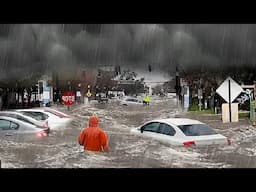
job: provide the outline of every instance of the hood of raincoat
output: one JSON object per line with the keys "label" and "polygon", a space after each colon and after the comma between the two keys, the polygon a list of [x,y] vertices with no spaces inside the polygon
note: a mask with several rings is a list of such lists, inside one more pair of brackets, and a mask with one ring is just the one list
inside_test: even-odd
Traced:
{"label": "hood of raincoat", "polygon": [[89,127],[97,127],[98,125],[98,118],[95,116],[91,116],[89,119]]}

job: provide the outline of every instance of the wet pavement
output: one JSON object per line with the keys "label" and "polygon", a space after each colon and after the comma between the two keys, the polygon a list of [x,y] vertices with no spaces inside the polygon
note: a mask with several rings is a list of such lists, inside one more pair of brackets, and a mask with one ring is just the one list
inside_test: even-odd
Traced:
{"label": "wet pavement", "polygon": [[[117,101],[106,104],[100,104],[91,101],[90,105],[74,105],[69,112],[64,106],[52,106],[55,108],[74,116],[74,121],[59,130],[52,131],[49,137],[37,139],[29,139],[25,140],[18,138],[9,138],[1,139],[0,144],[0,156],[3,168],[106,168],[184,168],[250,168],[256,166],[256,152],[255,148],[256,134],[256,128],[250,125],[249,119],[240,120],[238,123],[227,123],[223,124],[219,115],[193,115],[181,112],[177,108],[175,100],[171,99],[153,98],[150,106],[120,106]],[[148,120],[159,118],[175,117],[176,115],[190,118],[197,119],[208,124],[218,132],[230,138],[232,142],[232,146],[188,147],[173,147],[147,138],[143,138],[130,134],[130,129],[138,126]],[[77,137],[82,128],[87,126],[88,119],[91,114],[95,114],[100,118],[99,127],[106,132],[110,149],[109,153],[90,153],[84,152],[82,147],[77,144]]]}

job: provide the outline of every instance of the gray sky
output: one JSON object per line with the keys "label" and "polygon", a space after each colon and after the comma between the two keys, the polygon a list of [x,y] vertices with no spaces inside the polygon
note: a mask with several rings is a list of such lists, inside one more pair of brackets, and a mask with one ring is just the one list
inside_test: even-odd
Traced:
{"label": "gray sky", "polygon": [[128,66],[132,68],[145,68],[146,71],[148,65],[152,65],[153,69],[157,68],[163,70],[174,71],[177,64],[180,69],[189,70],[195,70],[200,69],[204,71],[216,71],[224,69],[228,70],[236,66],[242,67],[247,65],[255,68],[256,58],[255,52],[256,48],[256,24],[106,24],[102,25],[64,24],[28,24],[6,25],[1,24],[0,29],[0,79],[11,77],[15,77],[19,78],[27,74],[44,71],[51,71],[63,69],[68,70],[78,67],[96,67],[100,65],[111,64],[115,65]]}

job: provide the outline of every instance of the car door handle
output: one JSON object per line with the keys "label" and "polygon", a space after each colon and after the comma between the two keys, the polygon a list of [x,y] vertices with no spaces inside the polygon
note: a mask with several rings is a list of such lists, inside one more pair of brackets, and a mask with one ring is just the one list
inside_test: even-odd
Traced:
{"label": "car door handle", "polygon": [[13,136],[13,134],[11,133],[6,133],[5,136]]}

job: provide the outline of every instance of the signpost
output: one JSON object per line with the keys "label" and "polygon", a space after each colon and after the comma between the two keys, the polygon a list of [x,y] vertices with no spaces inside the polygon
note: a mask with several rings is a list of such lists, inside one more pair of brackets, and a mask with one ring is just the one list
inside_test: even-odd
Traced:
{"label": "signpost", "polygon": [[219,87],[216,91],[229,105],[229,122],[233,121],[232,120],[231,116],[232,118],[231,104],[242,91],[243,93],[243,91],[242,87],[238,84],[230,77],[228,77]]}
{"label": "signpost", "polygon": [[69,92],[64,92],[62,96],[62,104],[66,105],[69,111],[71,105],[73,105],[75,101],[75,96],[72,92],[68,91]]}
{"label": "signpost", "polygon": [[198,103],[199,107],[199,111],[201,111],[202,105],[202,97],[203,99],[202,89],[200,88],[198,89],[198,93],[199,105]]}
{"label": "signpost", "polygon": [[81,101],[81,91],[77,91],[76,94],[76,96],[79,104]]}
{"label": "signpost", "polygon": [[230,83],[230,79],[228,80],[228,84],[229,98],[229,102],[228,100],[229,106],[229,119],[231,123],[231,92]]}
{"label": "signpost", "polygon": [[88,85],[87,90],[87,91],[84,96],[84,102],[86,105],[90,102],[90,98],[92,95],[92,94],[90,90],[90,85]]}
{"label": "signpost", "polygon": [[244,91],[245,95],[240,98],[239,101],[240,103],[244,103],[245,101],[249,99],[250,103],[250,120],[253,124],[254,126],[256,125],[255,118],[255,94],[256,89],[255,84],[253,85],[242,85],[242,88],[247,90]]}
{"label": "signpost", "polygon": [[184,96],[184,107],[186,111],[188,110],[189,106],[189,86],[184,86],[184,93],[185,91]]}

